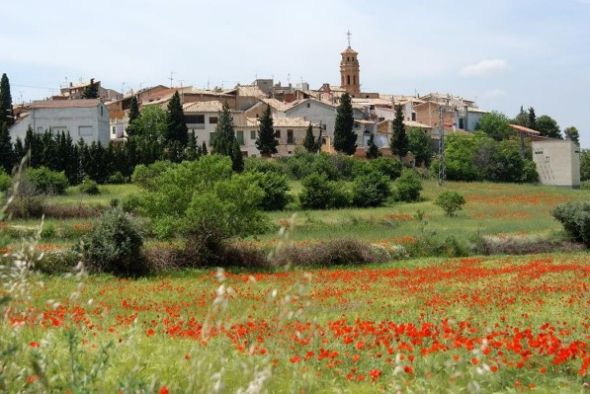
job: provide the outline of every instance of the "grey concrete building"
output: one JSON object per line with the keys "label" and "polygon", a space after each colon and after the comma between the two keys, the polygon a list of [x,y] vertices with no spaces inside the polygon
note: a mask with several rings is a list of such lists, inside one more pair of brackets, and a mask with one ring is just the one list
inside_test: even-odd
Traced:
{"label": "grey concrete building", "polygon": [[18,137],[23,141],[29,126],[34,132],[41,133],[48,131],[55,133],[68,132],[74,141],[78,141],[81,137],[86,143],[99,142],[107,146],[110,140],[109,129],[109,117],[108,110],[99,99],[88,99],[86,100],[50,100],[33,102],[28,113],[23,115],[20,120],[10,128],[10,134],[13,141]]}
{"label": "grey concrete building", "polygon": [[533,155],[533,159],[536,165],[541,184],[571,187],[579,187],[580,183],[580,147],[575,143],[568,140],[561,140],[551,139],[542,141],[535,141],[532,143]]}

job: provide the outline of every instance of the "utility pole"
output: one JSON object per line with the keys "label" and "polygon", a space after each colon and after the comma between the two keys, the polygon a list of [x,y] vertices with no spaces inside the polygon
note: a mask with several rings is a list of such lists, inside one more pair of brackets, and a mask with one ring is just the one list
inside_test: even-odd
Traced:
{"label": "utility pole", "polygon": [[440,131],[439,140],[439,170],[438,183],[440,187],[444,184],[446,177],[445,149],[444,142],[444,114],[446,107],[444,104],[439,106],[439,133]]}
{"label": "utility pole", "polygon": [[168,78],[170,81],[170,89],[174,88],[173,87],[173,79],[174,81],[173,75],[175,74],[172,70],[170,73],[170,77]]}

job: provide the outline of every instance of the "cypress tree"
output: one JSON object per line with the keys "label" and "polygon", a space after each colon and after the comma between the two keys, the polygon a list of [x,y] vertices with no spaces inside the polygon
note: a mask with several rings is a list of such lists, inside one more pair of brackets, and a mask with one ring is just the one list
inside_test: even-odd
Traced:
{"label": "cypress tree", "polygon": [[232,152],[231,156],[232,162],[232,169],[236,172],[243,172],[244,168],[244,162],[241,150],[240,151],[240,146],[236,138],[234,141],[232,147]]}
{"label": "cypress tree", "polygon": [[12,102],[12,98],[10,88],[10,83],[7,75],[3,72],[0,82],[0,124],[5,123],[9,127],[14,124],[14,116]]}
{"label": "cypress tree", "polygon": [[82,99],[97,99],[99,94],[98,89],[98,83],[94,83],[94,78],[90,78],[90,82],[84,89],[82,95]]}
{"label": "cypress tree", "polygon": [[37,167],[41,165],[42,153],[43,149],[41,143],[41,137],[38,133],[37,135],[32,129],[30,125],[27,129],[24,142],[24,147],[25,153],[30,151],[29,163],[31,167]]}
{"label": "cypress tree", "polygon": [[205,156],[208,155],[208,151],[206,143],[203,141],[201,148],[200,154]]}
{"label": "cypress tree", "polygon": [[197,143],[197,139],[195,135],[191,132],[188,139],[187,147],[185,151],[185,159],[191,161],[193,161],[197,159],[199,155],[199,147]]}
{"label": "cypress tree", "polygon": [[346,92],[341,98],[340,104],[338,107],[334,135],[334,147],[338,152],[342,152],[351,155],[355,153],[357,145],[356,146],[357,135],[353,131],[354,124],[353,111],[350,95]]}
{"label": "cypress tree", "polygon": [[18,164],[22,160],[26,153],[26,151],[22,141],[18,136],[14,145],[15,164]]}
{"label": "cypress tree", "polygon": [[525,113],[524,107],[521,105],[519,113],[512,121],[513,123],[521,126],[528,127],[528,115],[526,111]]}
{"label": "cypress tree", "polygon": [[257,147],[263,157],[269,157],[273,154],[277,154],[277,147],[278,143],[273,126],[273,120],[270,106],[267,107],[260,120],[258,135],[256,142]]}
{"label": "cypress tree", "polygon": [[126,131],[127,135],[130,137],[138,134],[138,131],[134,121],[140,117],[140,113],[138,103],[136,96],[132,96],[130,103],[130,107],[128,116],[129,118],[129,122]]}
{"label": "cypress tree", "polygon": [[165,136],[166,142],[169,143],[175,141],[179,143],[183,149],[188,141],[188,129],[186,125],[184,114],[178,91],[177,90],[168,104],[167,119],[167,124]]}
{"label": "cypress tree", "polygon": [[213,153],[232,156],[233,147],[236,140],[232,117],[227,104],[224,104],[223,109],[219,117],[212,144]]}
{"label": "cypress tree", "polygon": [[530,107],[528,111],[528,119],[527,124],[526,126],[531,129],[536,130],[537,125],[536,122],[536,116],[535,111],[533,107]]}
{"label": "cypress tree", "polygon": [[306,131],[306,135],[304,140],[304,144],[303,144],[305,148],[308,152],[313,153],[317,152],[317,145],[315,139],[313,135],[313,128],[311,123],[310,123]]}
{"label": "cypress tree", "polygon": [[7,124],[0,121],[0,169],[3,168],[6,173],[10,174],[15,164],[16,159],[15,156],[10,136]]}
{"label": "cypress tree", "polygon": [[366,157],[370,159],[373,159],[378,157],[382,155],[374,141],[374,135],[375,134],[371,133],[368,143],[368,148],[366,152]]}
{"label": "cypress tree", "polygon": [[401,105],[395,105],[395,117],[392,124],[393,134],[390,143],[391,150],[392,154],[398,155],[401,161],[407,155],[408,149],[408,138],[405,131],[404,119]]}

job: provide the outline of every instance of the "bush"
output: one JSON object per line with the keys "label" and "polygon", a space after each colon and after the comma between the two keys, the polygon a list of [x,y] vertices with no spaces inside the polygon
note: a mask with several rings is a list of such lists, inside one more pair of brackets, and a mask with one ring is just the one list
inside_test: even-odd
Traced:
{"label": "bush", "polygon": [[566,232],[577,242],[583,242],[586,246],[590,246],[590,203],[586,202],[570,202],[558,206],[553,210],[553,215],[563,226]]}
{"label": "bush", "polygon": [[126,183],[128,179],[119,171],[117,171],[108,177],[107,182],[107,183],[112,184],[122,184]]}
{"label": "bush", "polygon": [[8,207],[6,212],[10,218],[17,219],[21,219],[40,218],[44,213],[45,198],[43,196],[27,195],[18,195],[13,198]]}
{"label": "bush", "polygon": [[94,181],[87,178],[80,184],[79,188],[80,192],[85,194],[92,195],[98,195],[100,192],[98,185],[98,184]]}
{"label": "bush", "polygon": [[359,207],[374,207],[381,206],[388,198],[392,194],[389,185],[389,178],[380,174],[382,173],[374,171],[356,178],[353,185],[353,205]]}
{"label": "bush", "polygon": [[259,158],[253,157],[249,157],[245,159],[245,172],[257,172],[266,174],[270,172],[274,173],[288,175],[284,165],[280,162],[275,160],[269,159]]}
{"label": "bush", "polygon": [[461,210],[463,205],[466,203],[464,197],[456,192],[450,191],[445,191],[437,196],[435,201],[435,205],[439,206],[445,211],[446,215],[450,217],[455,216],[456,211]]}
{"label": "bush", "polygon": [[175,167],[175,165],[169,161],[158,161],[148,166],[141,164],[136,166],[132,175],[132,182],[148,190],[154,190],[158,188],[156,181],[157,178],[167,170]]}
{"label": "bush", "polygon": [[328,180],[326,176],[322,174],[311,174],[302,181],[303,189],[299,197],[301,206],[306,209],[329,209],[346,207],[350,205],[350,196],[344,184],[337,182]]}
{"label": "bush", "polygon": [[0,192],[4,192],[8,190],[10,188],[11,184],[11,178],[4,170],[0,168]]}
{"label": "bush", "polygon": [[103,214],[91,232],[82,238],[78,248],[82,255],[82,260],[89,271],[109,273],[121,276],[137,276],[149,272],[141,253],[141,248],[143,244],[143,239],[138,228],[128,215],[119,209],[111,209]]}
{"label": "bush", "polygon": [[402,172],[402,163],[398,159],[385,157],[380,157],[370,161],[370,165],[374,170],[379,172],[385,176],[392,180],[399,178]]}
{"label": "bush", "polygon": [[24,172],[24,177],[35,189],[40,194],[63,194],[68,186],[68,181],[64,172],[59,172],[53,171],[45,167],[40,167],[38,168],[29,168]]}
{"label": "bush", "polygon": [[422,187],[421,181],[418,175],[412,170],[404,170],[400,178],[396,182],[396,194],[395,196],[398,201],[410,202],[419,200]]}
{"label": "bush", "polygon": [[260,204],[260,208],[266,211],[270,211],[283,210],[290,201],[290,196],[288,195],[289,187],[287,177],[283,174],[272,171],[264,173],[256,172],[251,174],[254,180],[264,193],[264,195]]}

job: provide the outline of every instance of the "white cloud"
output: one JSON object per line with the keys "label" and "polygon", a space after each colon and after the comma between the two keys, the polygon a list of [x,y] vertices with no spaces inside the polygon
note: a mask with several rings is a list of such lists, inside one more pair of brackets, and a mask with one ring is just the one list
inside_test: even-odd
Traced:
{"label": "white cloud", "polygon": [[460,70],[460,75],[467,77],[484,77],[492,75],[503,71],[507,69],[508,65],[506,61],[502,59],[485,59],[477,63],[465,66]]}

